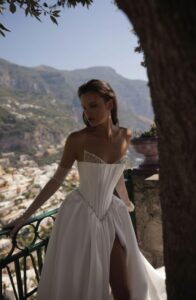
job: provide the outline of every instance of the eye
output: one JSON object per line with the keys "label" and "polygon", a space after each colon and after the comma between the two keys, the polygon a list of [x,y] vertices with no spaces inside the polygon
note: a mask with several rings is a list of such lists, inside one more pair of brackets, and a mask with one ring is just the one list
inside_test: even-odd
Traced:
{"label": "eye", "polygon": [[[90,103],[89,106],[89,108],[96,108],[98,106],[97,103]],[[83,110],[84,110],[88,109],[86,107],[82,105]]]}

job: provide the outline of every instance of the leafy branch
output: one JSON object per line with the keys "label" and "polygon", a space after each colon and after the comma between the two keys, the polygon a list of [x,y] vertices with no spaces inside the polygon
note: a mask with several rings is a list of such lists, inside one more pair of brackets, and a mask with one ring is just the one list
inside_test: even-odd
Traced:
{"label": "leafy branch", "polygon": [[[30,15],[30,16],[35,18],[39,21],[41,21],[41,17],[44,16],[48,15],[50,17],[51,21],[57,25],[58,25],[57,19],[58,17],[59,19],[61,10],[66,6],[69,7],[74,7],[79,3],[83,5],[83,6],[87,6],[87,8],[92,4],[93,0],[57,0],[53,4],[49,4],[40,0],[0,0],[0,14],[3,15],[4,11],[8,11],[7,10],[13,14],[18,10],[16,9],[23,9],[26,16]],[[1,23],[0,24],[0,35],[5,37],[5,32],[10,32],[10,30]]]}
{"label": "leafy branch", "polygon": [[[141,44],[140,40],[138,39],[137,42],[137,47],[134,48],[135,52],[142,53],[143,53],[143,61],[141,63],[142,66],[145,67],[146,67],[146,63],[143,50]],[[138,37],[138,36],[134,30],[131,31],[137,36],[137,39]]]}

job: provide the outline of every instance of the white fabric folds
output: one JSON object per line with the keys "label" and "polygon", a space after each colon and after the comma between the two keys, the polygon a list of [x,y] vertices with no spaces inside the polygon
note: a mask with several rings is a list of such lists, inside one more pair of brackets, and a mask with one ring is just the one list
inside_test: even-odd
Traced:
{"label": "white fabric folds", "polygon": [[80,177],[80,185],[67,195],[60,207],[53,228],[48,245],[45,259],[38,288],[37,300],[106,300],[113,299],[113,295],[109,295],[110,286],[109,281],[110,259],[111,252],[116,235],[118,235],[121,245],[125,248],[126,256],[126,263],[131,291],[131,300],[166,300],[165,276],[160,273],[152,267],[139,250],[131,220],[126,206],[123,201],[113,194],[114,189],[125,168],[125,162],[111,164],[88,161],[81,161],[77,163]]}

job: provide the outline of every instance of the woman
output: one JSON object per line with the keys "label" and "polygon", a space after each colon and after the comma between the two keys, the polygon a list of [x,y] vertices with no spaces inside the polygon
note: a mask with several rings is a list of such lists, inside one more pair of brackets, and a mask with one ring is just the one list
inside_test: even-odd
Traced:
{"label": "woman", "polygon": [[[126,166],[126,155],[130,142],[131,130],[119,126],[117,111],[117,102],[115,93],[107,82],[93,79],[79,87],[78,93],[83,109],[83,119],[86,126],[81,130],[73,132],[67,137],[61,161],[55,173],[23,215],[8,226],[13,225],[12,236],[17,230],[47,199],[53,195],[60,186],[76,159],[80,178],[80,186],[67,195],[66,199],[61,205],[53,227],[49,242],[38,288],[37,300],[108,300],[110,287],[112,291],[111,299],[120,300],[161,300],[166,299],[165,290],[165,280],[147,261],[141,253],[138,247],[130,217],[128,212],[133,210],[134,206],[128,196],[124,181],[123,172]],[[119,197],[112,194],[115,187]]]}

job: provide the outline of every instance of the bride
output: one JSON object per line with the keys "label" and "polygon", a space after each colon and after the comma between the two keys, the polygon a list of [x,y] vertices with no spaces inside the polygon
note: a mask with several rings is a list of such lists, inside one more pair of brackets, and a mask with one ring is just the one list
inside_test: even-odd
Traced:
{"label": "bride", "polygon": [[[117,112],[117,101],[115,93],[107,82],[100,80],[92,79],[79,87],[78,94],[83,110],[83,120],[86,125],[83,129],[70,133],[65,143],[63,154],[61,160],[55,173],[22,216],[7,225],[14,227],[9,235],[13,236],[26,220],[48,199],[55,193],[62,183],[75,161],[77,162],[80,179],[80,185],[68,194],[59,209],[49,241],[38,287],[37,300],[106,300],[110,299],[119,300],[166,300],[165,277],[152,267],[139,250],[129,213],[134,210],[134,206],[128,196],[124,181],[123,172],[126,167],[127,153],[131,138],[131,132],[129,128],[120,127]],[[119,197],[113,194],[115,188]]]}

